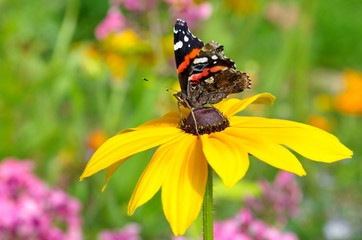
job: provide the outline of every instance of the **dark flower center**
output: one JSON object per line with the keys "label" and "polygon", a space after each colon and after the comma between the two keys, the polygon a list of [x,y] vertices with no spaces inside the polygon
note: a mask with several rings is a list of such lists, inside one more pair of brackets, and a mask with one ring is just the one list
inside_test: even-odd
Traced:
{"label": "dark flower center", "polygon": [[227,118],[217,109],[212,107],[204,107],[202,108],[198,108],[191,111],[187,118],[183,118],[180,124],[180,128],[186,132],[194,135],[198,135],[209,134],[215,132],[219,132],[230,126]]}

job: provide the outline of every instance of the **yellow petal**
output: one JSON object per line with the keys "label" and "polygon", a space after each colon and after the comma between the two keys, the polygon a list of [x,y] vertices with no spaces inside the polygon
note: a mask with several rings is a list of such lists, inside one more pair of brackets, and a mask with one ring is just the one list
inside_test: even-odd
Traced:
{"label": "yellow petal", "polygon": [[88,163],[80,179],[88,177],[99,171],[104,169],[119,161],[124,162],[126,158],[137,153],[157,146],[172,140],[178,135],[182,133],[182,130],[174,127],[161,127],[157,128],[148,128],[141,130],[131,131],[121,134],[114,136],[106,141],[103,145],[97,149]]}
{"label": "yellow petal", "polygon": [[306,173],[301,164],[295,156],[288,150],[272,141],[265,139],[262,134],[258,135],[255,133],[249,134],[245,134],[245,129],[230,127],[226,129],[225,128],[224,133],[238,138],[240,140],[235,142],[241,147],[246,149],[250,154],[274,167],[294,173],[301,176],[305,175]]}
{"label": "yellow petal", "polygon": [[230,187],[234,186],[245,174],[248,169],[249,165],[248,153],[246,151],[243,147],[237,144],[238,139],[234,137],[227,135],[222,132],[213,134],[200,136],[202,143],[203,151],[209,164],[211,166],[224,182],[225,186]]}
{"label": "yellow petal", "polygon": [[143,124],[136,128],[135,129],[149,128],[158,127],[167,127],[169,126],[174,127],[178,127],[178,126],[180,119],[180,112],[177,111],[173,111],[166,114],[162,117],[154,119]]}
{"label": "yellow petal", "polygon": [[225,115],[229,117],[243,110],[249,105],[253,103],[256,104],[263,104],[272,105],[275,99],[276,98],[272,95],[268,93],[261,93],[245,99],[241,100],[233,98],[231,99],[226,99],[219,103],[214,105],[217,108]]}
{"label": "yellow petal", "polygon": [[178,158],[177,157],[179,153],[176,151],[174,149],[178,142],[189,136],[186,134],[180,134],[179,136],[166,144],[159,147],[153,156],[150,162],[140,178],[134,191],[128,206],[128,215],[132,215],[137,207],[141,206],[146,202],[151,199],[161,186],[165,177],[169,171],[170,159]]}
{"label": "yellow petal", "polygon": [[164,180],[162,187],[162,200],[164,212],[167,219],[171,226],[172,230],[175,235],[182,235],[190,225],[197,217],[200,211],[204,195],[207,178],[207,162],[203,154],[200,141],[194,135],[188,135],[188,137],[179,142],[175,147],[173,151],[177,153],[173,159],[168,159],[170,163],[169,173]]}
{"label": "yellow petal", "polygon": [[166,114],[162,117],[155,119],[152,120],[136,128],[137,129],[152,127],[165,127],[169,126],[178,127],[179,125],[180,119],[183,118],[187,117],[190,112],[190,109],[187,109],[183,107],[181,107],[180,106],[179,111],[173,111]]}
{"label": "yellow petal", "polygon": [[243,135],[252,136],[256,137],[261,136],[267,141],[286,146],[292,149],[303,156],[312,160],[324,162],[332,162],[343,159],[350,158],[353,153],[346,147],[333,135],[325,131],[315,127],[304,124],[286,120],[261,118],[255,117],[238,117],[234,116],[230,120],[232,126],[241,130]]}

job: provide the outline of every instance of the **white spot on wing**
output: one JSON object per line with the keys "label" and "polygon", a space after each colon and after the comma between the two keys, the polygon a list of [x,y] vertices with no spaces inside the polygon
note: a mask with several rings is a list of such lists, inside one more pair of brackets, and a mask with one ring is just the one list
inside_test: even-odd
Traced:
{"label": "white spot on wing", "polygon": [[207,62],[208,60],[208,58],[207,57],[203,57],[201,58],[195,58],[193,62],[194,64],[203,63]]}
{"label": "white spot on wing", "polygon": [[214,82],[214,77],[211,77],[209,78],[204,81],[210,84]]}
{"label": "white spot on wing", "polygon": [[210,57],[214,60],[215,60],[219,58],[215,55],[213,55]]}
{"label": "white spot on wing", "polygon": [[189,39],[185,34],[184,38],[184,42],[188,42],[189,40]]}
{"label": "white spot on wing", "polygon": [[179,41],[175,43],[174,46],[174,51],[175,51],[183,47],[183,42],[181,41]]}

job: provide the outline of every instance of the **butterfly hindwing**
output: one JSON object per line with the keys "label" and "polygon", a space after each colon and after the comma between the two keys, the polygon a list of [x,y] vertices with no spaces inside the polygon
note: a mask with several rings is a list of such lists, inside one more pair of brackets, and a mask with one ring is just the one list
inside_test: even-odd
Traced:
{"label": "butterfly hindwing", "polygon": [[202,48],[193,62],[190,69],[188,81],[189,79],[191,86],[194,86],[209,78],[218,73],[229,68],[235,68],[235,63],[225,56],[223,52],[223,46],[213,41],[211,41],[202,47]]}

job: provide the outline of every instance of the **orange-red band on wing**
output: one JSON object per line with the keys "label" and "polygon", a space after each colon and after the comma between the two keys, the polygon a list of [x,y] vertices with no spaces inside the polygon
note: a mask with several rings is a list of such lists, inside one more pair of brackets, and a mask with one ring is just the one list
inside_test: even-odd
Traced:
{"label": "orange-red band on wing", "polygon": [[215,66],[211,68],[206,68],[200,73],[191,75],[189,79],[190,80],[192,84],[198,84],[200,81],[200,79],[210,74],[211,73],[209,72],[214,73],[227,69],[227,67],[223,66]]}
{"label": "orange-red band on wing", "polygon": [[190,60],[196,57],[198,53],[199,53],[201,49],[200,48],[196,48],[194,49],[188,54],[184,57],[184,61],[179,65],[177,70],[179,74],[180,73],[183,72],[189,65],[190,64]]}

